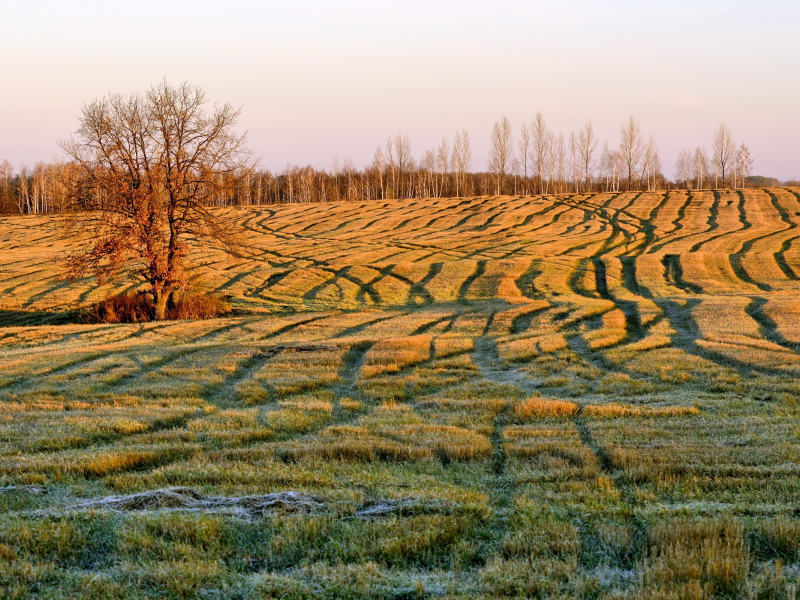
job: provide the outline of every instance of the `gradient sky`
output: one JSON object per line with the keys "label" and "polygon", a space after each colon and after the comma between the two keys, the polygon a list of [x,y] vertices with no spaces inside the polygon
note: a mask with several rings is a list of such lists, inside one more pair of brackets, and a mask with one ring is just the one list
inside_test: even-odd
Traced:
{"label": "gradient sky", "polygon": [[601,139],[617,144],[620,123],[631,113],[641,121],[643,132],[656,135],[666,176],[672,176],[678,149],[710,144],[711,133],[724,120],[738,142],[745,141],[755,157],[755,173],[786,179],[800,176],[800,2],[779,0],[673,0],[667,1],[593,0],[524,1],[516,0],[336,0],[246,1],[170,0],[129,2],[28,0],[0,6],[3,34],[0,38],[0,158],[29,165],[60,155],[56,142],[73,134],[82,103],[111,92],[138,92],[161,79],[201,85],[212,100],[243,106],[241,122],[265,168],[280,170],[288,163],[330,168],[334,157],[351,158],[358,167],[371,160],[375,148],[396,132],[408,134],[416,157],[462,127],[471,133],[475,169],[485,169],[491,125],[505,113],[515,128],[541,111],[552,128],[567,135],[590,119]]}

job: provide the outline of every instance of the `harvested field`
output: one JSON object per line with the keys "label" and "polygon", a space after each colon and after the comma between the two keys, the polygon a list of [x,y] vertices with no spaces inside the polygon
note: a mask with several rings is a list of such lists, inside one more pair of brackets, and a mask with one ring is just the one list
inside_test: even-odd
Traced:
{"label": "harvested field", "polygon": [[239,221],[252,252],[236,259],[215,248],[198,248],[189,275],[200,286],[229,298],[235,313],[216,320],[81,325],[79,310],[113,293],[136,289],[141,282],[62,281],[57,258],[83,241],[64,237],[46,217],[0,217],[0,596],[12,598],[277,598],[794,598],[800,575],[800,382],[800,189],[463,198],[351,204],[261,206],[223,210]]}

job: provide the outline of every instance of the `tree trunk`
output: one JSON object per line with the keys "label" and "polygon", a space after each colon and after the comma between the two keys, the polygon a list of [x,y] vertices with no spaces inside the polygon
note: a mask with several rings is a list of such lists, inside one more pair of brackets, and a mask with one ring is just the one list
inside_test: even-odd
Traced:
{"label": "tree trunk", "polygon": [[170,295],[166,290],[153,290],[154,297],[155,319],[157,321],[162,321],[166,319],[166,313],[167,305]]}

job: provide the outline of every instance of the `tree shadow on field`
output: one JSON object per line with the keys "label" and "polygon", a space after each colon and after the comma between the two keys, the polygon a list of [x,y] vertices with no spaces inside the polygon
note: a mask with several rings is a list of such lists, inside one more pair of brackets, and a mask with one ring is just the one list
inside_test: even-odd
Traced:
{"label": "tree shadow on field", "polygon": [[57,311],[37,311],[17,309],[0,309],[0,327],[36,326],[73,324],[83,322],[83,316],[81,312],[77,310]]}

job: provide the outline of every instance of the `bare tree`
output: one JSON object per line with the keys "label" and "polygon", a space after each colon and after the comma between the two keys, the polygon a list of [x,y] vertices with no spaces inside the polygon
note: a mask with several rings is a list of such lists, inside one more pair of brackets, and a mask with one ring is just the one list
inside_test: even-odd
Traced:
{"label": "bare tree", "polygon": [[552,134],[547,127],[546,123],[541,112],[538,112],[530,126],[532,141],[533,162],[534,172],[538,189],[538,193],[545,194],[545,185],[543,180],[546,176],[548,159],[550,156],[554,139]]}
{"label": "bare tree", "polygon": [[489,170],[496,176],[496,192],[499,196],[504,190],[506,176],[510,169],[513,152],[513,141],[512,130],[509,119],[503,115],[501,121],[495,123],[491,134],[490,143]]}
{"label": "bare tree", "polygon": [[627,192],[633,188],[634,178],[637,173],[644,149],[644,145],[641,138],[641,130],[639,122],[631,115],[628,121],[622,125],[620,132],[621,136],[619,151],[621,158],[627,183]]}
{"label": "bare tree", "polygon": [[570,172],[574,193],[578,193],[580,185],[581,167],[580,146],[578,137],[573,131],[569,137],[568,143],[569,151],[569,158]]}
{"label": "bare tree", "polygon": [[600,167],[603,179],[605,179],[605,191],[610,191],[613,189],[613,185],[615,173],[615,153],[611,151],[607,142],[605,142],[600,159]]}
{"label": "bare tree", "polygon": [[77,277],[93,271],[100,279],[115,278],[123,269],[136,271],[149,283],[157,320],[165,319],[168,303],[184,284],[184,261],[189,252],[188,238],[219,240],[231,248],[236,246],[227,222],[220,220],[205,207],[218,187],[218,173],[231,173],[253,162],[245,147],[246,135],[235,134],[234,127],[240,112],[228,104],[206,111],[207,98],[202,89],[185,84],[175,87],[164,81],[153,87],[144,95],[114,95],[91,102],[83,107],[76,138],[61,143],[61,147],[81,167],[71,189],[71,200],[78,213],[73,213],[67,224],[89,232],[91,237],[87,247],[70,255],[68,276]]}
{"label": "bare tree", "polygon": [[24,163],[20,168],[18,176],[18,190],[16,202],[20,214],[31,213],[31,202],[30,185],[29,172],[27,167]]}
{"label": "bare tree", "polygon": [[4,160],[0,165],[0,210],[13,210],[11,201],[12,195],[11,188],[11,184],[13,173],[13,168],[11,164],[8,160]]}
{"label": "bare tree", "polygon": [[465,130],[456,133],[452,154],[451,164],[455,174],[456,188],[456,197],[464,193],[463,187],[465,180],[465,175],[470,171],[472,162],[472,156],[468,132]]}
{"label": "bare tree", "polygon": [[723,186],[725,186],[731,171],[734,166],[735,162],[736,147],[730,129],[722,122],[715,132],[712,138],[712,158],[716,176],[715,187],[719,187],[720,179]]}
{"label": "bare tree", "polygon": [[695,150],[693,157],[693,168],[694,172],[695,188],[702,189],[709,172],[709,160],[704,148],[698,146]]}
{"label": "bare tree", "polygon": [[447,138],[443,137],[442,141],[436,152],[436,168],[440,176],[438,195],[443,193],[446,188],[446,178],[449,172],[450,166],[450,153],[449,144]]}
{"label": "bare tree", "polygon": [[598,142],[595,136],[591,120],[579,130],[577,135],[578,155],[579,166],[585,189],[589,190],[594,176],[595,166],[595,160],[594,156]]}
{"label": "bare tree", "polygon": [[565,191],[565,184],[567,179],[568,165],[568,159],[565,141],[563,134],[559,134],[556,138],[551,132],[547,132],[545,137],[547,144],[544,167],[546,168],[548,174],[542,191],[545,194],[551,192],[548,186],[552,186],[552,193],[559,193]]}
{"label": "bare tree", "polygon": [[520,132],[520,138],[518,142],[518,159],[519,165],[522,171],[523,185],[523,193],[528,194],[528,174],[531,156],[531,132],[527,124],[523,123]]}
{"label": "bare tree", "polygon": [[393,139],[390,135],[386,145],[386,153],[388,161],[388,166],[392,176],[392,198],[411,197],[410,185],[407,185],[408,174],[414,169],[414,160],[411,151],[410,143],[407,135],[402,135],[398,133]]}
{"label": "bare tree", "polygon": [[691,153],[688,151],[683,149],[679,151],[676,166],[675,177],[677,182],[687,189],[691,187],[691,182],[693,175],[693,161]]}
{"label": "bare tree", "polygon": [[656,163],[659,162],[658,152],[654,136],[651,134],[646,145],[645,145],[642,157],[642,179],[645,183],[649,192],[654,189],[657,170]]}
{"label": "bare tree", "polygon": [[744,142],[743,142],[737,152],[736,157],[737,170],[740,183],[741,183],[741,187],[746,188],[747,178],[752,175],[752,166],[754,161],[751,157],[749,149]]}

